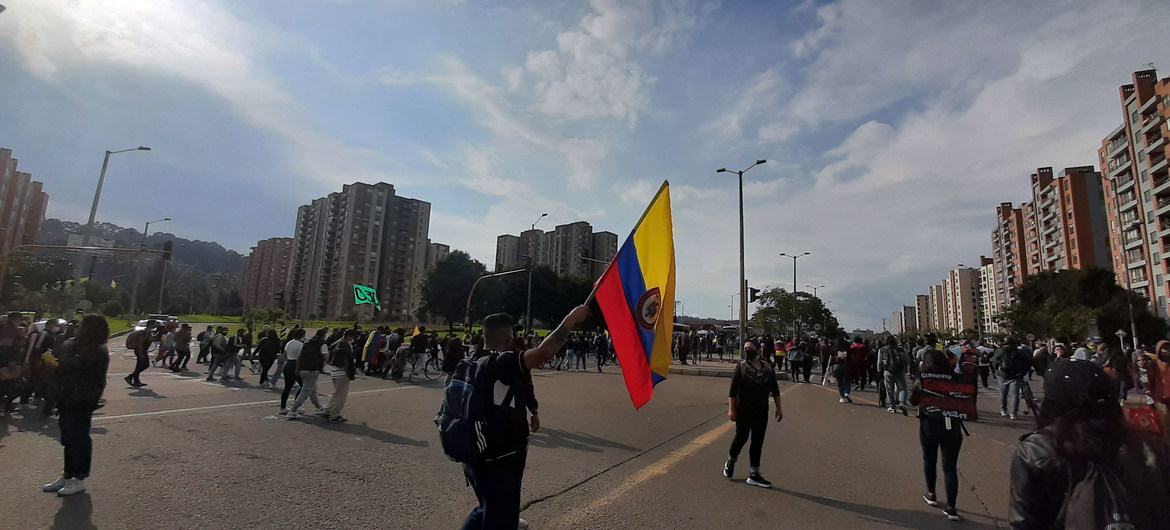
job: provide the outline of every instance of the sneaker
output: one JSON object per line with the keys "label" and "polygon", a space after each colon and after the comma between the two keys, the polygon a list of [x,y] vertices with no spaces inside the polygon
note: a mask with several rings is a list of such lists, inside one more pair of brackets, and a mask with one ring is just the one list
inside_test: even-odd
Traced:
{"label": "sneaker", "polygon": [[938,502],[934,493],[925,493],[923,496],[924,501],[930,506],[935,507],[941,506]]}
{"label": "sneaker", "polygon": [[53,482],[43,486],[43,492],[56,492],[60,490],[67,484],[68,480],[65,476],[62,476]]}
{"label": "sneaker", "polygon": [[1006,417],[1007,415],[1007,413],[1005,409],[1001,409],[999,413],[1000,416],[1002,417]]}
{"label": "sneaker", "polygon": [[853,401],[849,395],[847,394],[846,393],[845,400],[852,405]]}
{"label": "sneaker", "polygon": [[529,528],[529,524],[525,519],[521,518],[518,521],[518,525],[517,529],[520,530],[526,530]]}
{"label": "sneaker", "polygon": [[314,412],[314,415],[318,416],[327,417],[329,416],[325,409],[319,409]]}
{"label": "sneaker", "polygon": [[839,403],[846,403],[846,398],[842,397],[839,399]]}
{"label": "sneaker", "polygon": [[960,517],[955,507],[946,507],[943,512],[947,517],[951,521],[959,521]]}
{"label": "sneaker", "polygon": [[725,462],[723,470],[723,475],[727,478],[732,478],[734,473],[734,469],[735,463],[729,460]]}
{"label": "sneaker", "polygon": [[332,417],[327,420],[331,423],[344,423],[348,421],[347,418],[346,418],[339,416],[335,416],[337,417]]}
{"label": "sneaker", "polygon": [[895,407],[888,407],[887,410],[887,412],[892,414],[896,412],[894,408]]}
{"label": "sneaker", "polygon": [[209,376],[209,377],[206,378],[205,381],[210,382],[214,382],[215,380],[214,378]]}
{"label": "sneaker", "polygon": [[290,411],[286,408],[281,408],[278,413],[280,415],[287,415],[289,412]]}
{"label": "sneaker", "polygon": [[761,476],[759,473],[751,473],[747,480],[747,484],[764,488],[770,488],[772,484]]}
{"label": "sneaker", "polygon": [[132,386],[137,387],[143,387],[148,385],[139,381],[135,381],[137,382],[131,383]]}
{"label": "sneaker", "polygon": [[1016,414],[1012,414],[1009,416],[1009,420],[1013,421],[1017,420],[1017,416]]}
{"label": "sneaker", "polygon": [[82,479],[70,478],[72,479],[67,479],[65,485],[57,491],[57,496],[67,496],[83,492],[85,489],[84,483]]}
{"label": "sneaker", "polygon": [[125,377],[124,380],[127,384],[128,385],[133,386],[133,380],[132,376],[129,376],[129,375]]}
{"label": "sneaker", "polygon": [[899,405],[899,407],[901,411],[904,416],[908,416],[908,410],[907,406],[903,404],[904,405]]}
{"label": "sneaker", "polygon": [[291,420],[295,420],[300,418],[301,416],[302,415],[295,411],[291,411],[286,414],[286,419]]}

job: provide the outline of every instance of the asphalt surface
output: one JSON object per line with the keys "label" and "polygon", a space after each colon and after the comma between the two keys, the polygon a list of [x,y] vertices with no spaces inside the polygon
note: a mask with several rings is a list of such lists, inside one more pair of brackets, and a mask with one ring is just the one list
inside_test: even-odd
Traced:
{"label": "asphalt surface", "polygon": [[[106,406],[94,417],[94,468],[86,493],[63,499],[39,490],[59,475],[62,459],[56,422],[30,410],[0,420],[0,528],[456,528],[476,502],[459,466],[443,456],[432,420],[440,402],[441,385],[418,377],[411,384],[360,377],[352,385],[344,424],[328,424],[314,417],[290,422],[277,414],[279,393],[256,388],[257,377],[244,372],[246,383],[204,383],[202,373],[175,374],[154,367],[142,376],[149,386],[135,391],[120,380],[133,366],[132,356],[114,343]],[[998,417],[998,396],[992,391],[980,395],[981,422],[970,424],[959,462],[961,478],[958,506],[965,521],[950,524],[938,509],[925,506],[917,420],[877,408],[875,391],[856,393],[854,405],[839,404],[834,388],[782,382],[784,421],[770,424],[761,471],[775,484],[770,491],[746,485],[746,447],[733,481],[723,478],[720,470],[734,431],[726,416],[727,378],[674,375],[657,387],[653,400],[640,411],[633,410],[617,369],[607,366],[606,373],[538,371],[535,383],[541,405],[543,428],[532,439],[523,489],[524,517],[536,528],[894,528],[971,528],[1005,526],[1009,463],[1019,435],[1027,432],[1029,416],[1014,423]],[[333,386],[323,377],[320,389],[327,395]]]}

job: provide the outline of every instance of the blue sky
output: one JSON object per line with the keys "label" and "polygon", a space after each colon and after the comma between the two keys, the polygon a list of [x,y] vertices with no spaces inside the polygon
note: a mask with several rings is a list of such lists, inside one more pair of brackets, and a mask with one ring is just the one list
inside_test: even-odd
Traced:
{"label": "blue sky", "polygon": [[847,327],[881,328],[881,319],[943,277],[947,269],[989,253],[995,204],[1027,199],[1027,176],[1038,167],[1095,164],[1095,148],[1121,119],[1116,89],[1149,62],[1168,68],[1170,3],[1154,0],[1123,2],[904,1],[754,2],[665,0],[509,2],[439,1],[0,0],[0,146],[11,148],[51,195],[49,216],[85,221],[103,151],[149,144],[152,152],[118,154],[112,159],[98,219],[133,227],[164,216],[175,220],[160,228],[184,237],[214,240],[244,252],[259,239],[292,235],[296,207],[357,180],[392,182],[401,194],[433,203],[431,237],[491,263],[496,234],[518,232],[547,210],[546,226],[583,219],[598,229],[625,235],[663,178],[672,181],[679,296],[687,314],[727,317],[738,277],[735,182],[715,168],[743,169],[760,157],[770,162],[747,173],[747,274],[752,285],[791,287],[791,263],[778,252],[813,252],[800,261],[800,286],[815,285]]}

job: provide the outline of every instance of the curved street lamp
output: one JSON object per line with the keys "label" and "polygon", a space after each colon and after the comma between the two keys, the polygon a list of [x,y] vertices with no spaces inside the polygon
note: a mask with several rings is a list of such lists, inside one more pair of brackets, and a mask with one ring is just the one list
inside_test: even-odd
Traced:
{"label": "curved street lamp", "polygon": [[758,165],[766,164],[766,160],[760,159],[744,170],[740,171],[731,171],[724,168],[719,168],[716,173],[730,172],[738,175],[739,191],[739,227],[740,275],[739,289],[741,298],[740,303],[739,334],[737,340],[741,345],[745,339],[746,331],[746,325],[747,303],[744,255],[744,218],[743,195],[743,174]]}

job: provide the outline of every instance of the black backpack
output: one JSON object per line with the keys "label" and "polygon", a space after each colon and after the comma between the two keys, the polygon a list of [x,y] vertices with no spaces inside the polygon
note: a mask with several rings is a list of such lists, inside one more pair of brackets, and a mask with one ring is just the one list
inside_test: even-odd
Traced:
{"label": "black backpack", "polygon": [[1135,517],[1133,502],[1128,495],[1125,485],[1112,466],[1104,463],[1087,462],[1085,475],[1072,488],[1062,511],[1065,528],[1103,529],[1120,530],[1133,529],[1143,527],[1136,524]]}
{"label": "black backpack", "polygon": [[894,375],[899,375],[905,372],[906,364],[904,354],[898,348],[890,347],[886,364],[886,371]]}
{"label": "black backpack", "polygon": [[[440,441],[446,455],[454,461],[464,463],[475,463],[480,461],[489,447],[493,432],[489,425],[489,407],[493,404],[494,381],[486,366],[496,357],[495,353],[472,359],[462,359],[455,367],[445,386],[443,401],[434,421],[440,432]],[[510,404],[514,396],[510,388],[503,403]]]}

